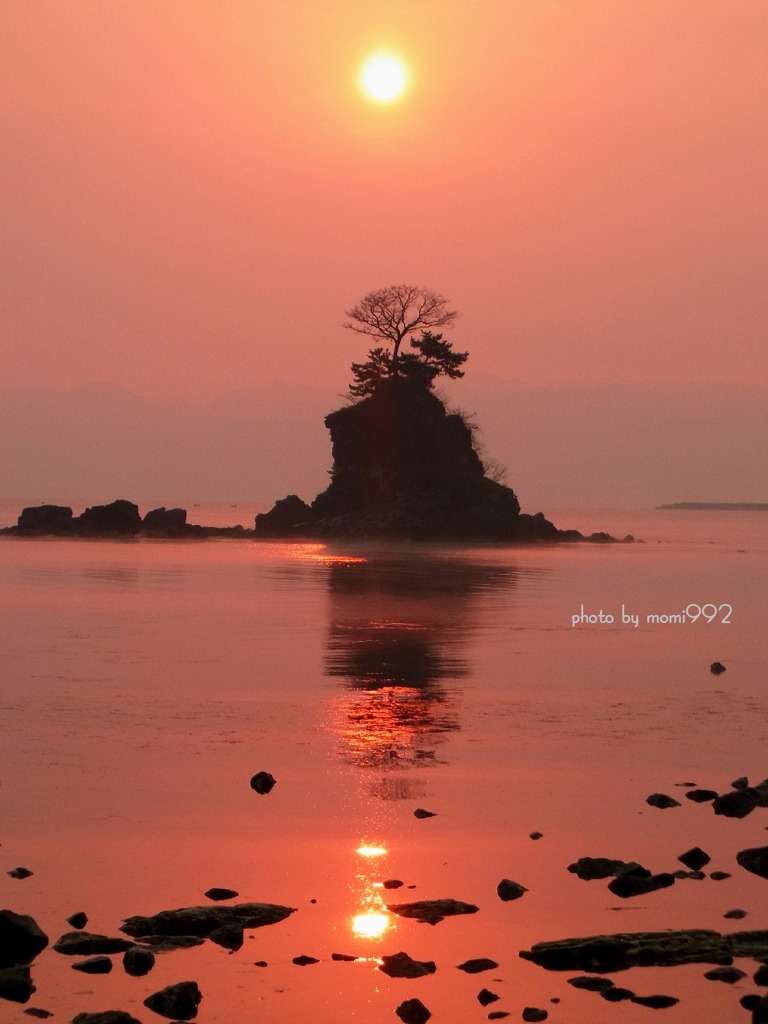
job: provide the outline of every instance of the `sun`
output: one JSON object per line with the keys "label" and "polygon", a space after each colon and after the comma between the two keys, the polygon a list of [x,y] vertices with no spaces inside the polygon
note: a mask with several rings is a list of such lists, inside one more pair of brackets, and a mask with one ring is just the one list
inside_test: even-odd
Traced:
{"label": "sun", "polygon": [[389,103],[398,99],[406,89],[408,82],[408,75],[404,64],[401,59],[392,53],[379,52],[371,55],[363,62],[359,77],[359,83],[362,90],[370,99],[380,103]]}

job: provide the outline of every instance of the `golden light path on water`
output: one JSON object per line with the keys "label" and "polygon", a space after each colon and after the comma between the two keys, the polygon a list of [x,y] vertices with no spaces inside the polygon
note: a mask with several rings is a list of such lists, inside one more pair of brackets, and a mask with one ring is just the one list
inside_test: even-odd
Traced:
{"label": "golden light path on water", "polygon": [[[353,916],[351,924],[352,932],[358,937],[372,939],[380,938],[392,927],[392,921],[382,897],[383,883],[380,879],[374,879],[369,869],[358,874],[357,878],[360,894],[358,898],[358,913]],[[367,862],[374,862],[388,853],[387,849],[383,845],[362,843],[355,852]]]}

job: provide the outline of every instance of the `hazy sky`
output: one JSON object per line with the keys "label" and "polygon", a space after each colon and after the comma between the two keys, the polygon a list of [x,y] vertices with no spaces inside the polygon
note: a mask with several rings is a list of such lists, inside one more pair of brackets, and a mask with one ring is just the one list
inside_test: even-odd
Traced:
{"label": "hazy sky", "polygon": [[[530,383],[601,379],[766,381],[766,234],[768,161],[768,3],[762,0],[292,0],[25,0],[0,5],[2,100],[2,366],[6,387],[58,387],[88,382],[118,383],[143,395],[203,397],[264,379],[298,377],[341,389],[363,342],[340,328],[344,310],[372,289],[401,281],[423,283],[447,295],[463,314],[452,336],[471,351],[471,368]],[[363,57],[383,44],[399,51],[411,70],[411,87],[403,100],[384,109],[361,96],[355,78]]]}

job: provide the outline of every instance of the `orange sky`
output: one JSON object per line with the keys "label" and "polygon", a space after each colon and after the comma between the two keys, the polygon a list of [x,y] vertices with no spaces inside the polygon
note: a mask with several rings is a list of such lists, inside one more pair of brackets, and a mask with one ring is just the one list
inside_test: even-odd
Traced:
{"label": "orange sky", "polygon": [[[145,396],[201,398],[253,383],[295,376],[341,393],[362,340],[341,329],[344,309],[372,289],[405,280],[436,288],[463,312],[452,337],[472,354],[468,369],[534,385],[560,381],[722,381],[764,386],[766,374],[766,211],[768,207],[768,5],[762,0],[481,0],[360,1],[356,0],[29,0],[0,6],[2,200],[2,363],[5,388],[55,388],[113,382]],[[364,101],[355,85],[359,64],[367,52],[383,45],[398,49],[411,66],[412,86],[404,101],[383,109]]]}

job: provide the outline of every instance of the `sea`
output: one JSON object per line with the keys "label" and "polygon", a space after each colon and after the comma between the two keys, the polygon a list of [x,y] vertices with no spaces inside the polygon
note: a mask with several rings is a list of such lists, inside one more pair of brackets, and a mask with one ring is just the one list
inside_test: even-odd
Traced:
{"label": "sea", "polygon": [[[161,1019],[143,1000],[169,985],[194,979],[203,995],[195,1018],[202,1024],[398,1024],[401,1004],[418,998],[436,1024],[544,1018],[556,1024],[663,1021],[667,1024],[721,1024],[751,1019],[738,1000],[757,991],[754,960],[736,960],[745,975],[731,984],[704,977],[712,964],[632,968],[607,977],[637,996],[666,995],[679,1001],[662,1011],[572,986],[577,971],[549,971],[519,956],[536,943],[598,935],[700,928],[726,933],[768,928],[768,882],[737,864],[739,850],[768,845],[768,807],[735,820],[685,798],[692,785],[721,792],[768,777],[768,512],[552,508],[544,512],[560,527],[635,537],[634,542],[518,546],[209,540],[0,538],[0,907],[33,917],[50,941],[30,967],[35,990],[26,1004],[0,999],[0,1023],[21,1024],[31,1009],[68,1023],[78,1014],[122,1009],[144,1024]],[[129,977],[116,953],[109,974],[72,969],[86,958],[53,950],[74,912],[86,912],[86,932],[115,937],[128,916],[201,905],[222,906],[261,901],[293,909],[280,923],[247,930],[238,950],[212,943],[160,953],[149,975]],[[660,891],[622,899],[607,889],[609,879],[582,881],[568,866],[585,856],[637,861],[655,874],[684,868],[678,857],[696,846],[710,856],[702,878],[681,878]],[[189,505],[192,523],[251,526],[257,505]],[[391,908],[446,898],[477,909],[429,924]],[[399,951],[434,967],[418,978],[389,977],[380,968]],[[497,888],[505,878],[525,889],[519,899],[502,901]],[[269,794],[254,791],[250,780],[264,770],[276,779]],[[13,525],[22,503],[0,504],[0,526]],[[479,957],[497,964],[473,975],[458,966]],[[214,905],[204,893],[225,886],[239,895]],[[661,792],[677,805],[653,807],[646,798]]]}

